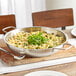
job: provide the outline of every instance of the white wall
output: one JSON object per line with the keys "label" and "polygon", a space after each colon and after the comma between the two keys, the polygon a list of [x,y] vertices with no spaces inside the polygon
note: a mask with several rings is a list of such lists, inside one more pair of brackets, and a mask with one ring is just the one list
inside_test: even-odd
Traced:
{"label": "white wall", "polygon": [[46,5],[45,0],[31,0],[32,8],[32,12],[35,12],[42,11],[46,10],[46,6],[44,5]]}
{"label": "white wall", "polygon": [[15,13],[14,8],[14,1],[12,0],[0,0],[0,15],[3,15],[12,14],[10,13],[14,14]]}
{"label": "white wall", "polygon": [[[8,5],[7,7],[8,3],[8,0],[0,0],[0,14],[3,15],[8,14]],[[5,1],[5,2],[4,3],[4,1]]]}
{"label": "white wall", "polygon": [[[74,25],[76,25],[76,0],[46,0],[46,8],[47,8],[47,10],[53,10],[53,9],[62,9],[62,8],[73,8],[73,11],[74,11]],[[74,27],[75,27],[75,26]]]}

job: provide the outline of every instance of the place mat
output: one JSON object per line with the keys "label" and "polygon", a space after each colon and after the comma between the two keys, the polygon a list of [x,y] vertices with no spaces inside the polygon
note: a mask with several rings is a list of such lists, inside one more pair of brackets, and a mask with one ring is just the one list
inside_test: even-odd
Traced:
{"label": "place mat", "polygon": [[[64,58],[66,58],[76,56],[76,48],[73,46],[71,49],[67,50],[61,50],[56,53],[46,57],[41,57],[39,58],[26,56],[25,58],[21,60],[17,60],[12,57],[12,56],[7,54],[3,52],[0,52],[0,57],[2,60],[2,61],[11,66],[24,64],[33,63],[40,62],[44,61],[53,60]],[[13,53],[7,46],[2,39],[1,41],[0,39],[0,47],[1,47]],[[64,46],[67,47],[68,47],[68,45]]]}

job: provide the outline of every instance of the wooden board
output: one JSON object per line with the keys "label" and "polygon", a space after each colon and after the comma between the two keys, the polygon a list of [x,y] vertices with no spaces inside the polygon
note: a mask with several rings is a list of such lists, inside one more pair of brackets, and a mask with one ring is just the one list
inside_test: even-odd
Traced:
{"label": "wooden board", "polygon": [[[74,47],[70,48],[72,49],[66,50],[61,50],[58,52],[52,55],[46,57],[36,58],[31,57],[27,56],[23,59],[21,60],[16,60],[11,56],[3,52],[1,52],[1,56],[0,54],[2,60],[7,64],[10,65],[14,66],[12,65],[18,65],[32,63],[39,62],[43,61],[52,60],[63,58],[69,57],[76,56],[76,48]],[[13,53],[7,46],[2,39],[1,41],[0,39],[0,47],[1,47]],[[65,47],[67,47],[66,45]]]}
{"label": "wooden board", "polygon": [[46,70],[53,71],[51,70],[61,72],[67,74],[69,76],[76,76],[76,62],[72,62],[70,63],[62,64],[51,66],[40,68],[30,70],[17,72],[6,74],[0,76],[23,76],[31,72],[40,71]]}

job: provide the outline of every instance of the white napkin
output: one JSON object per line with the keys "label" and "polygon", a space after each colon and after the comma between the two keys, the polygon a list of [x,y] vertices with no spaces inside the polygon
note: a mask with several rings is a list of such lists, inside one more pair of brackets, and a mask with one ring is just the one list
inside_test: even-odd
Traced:
{"label": "white napkin", "polygon": [[43,67],[55,65],[60,64],[72,62],[76,61],[76,56],[67,58],[60,59],[52,60],[40,62],[28,64],[16,66],[8,66],[1,61],[0,62],[0,74],[8,73],[21,71],[33,69]]}

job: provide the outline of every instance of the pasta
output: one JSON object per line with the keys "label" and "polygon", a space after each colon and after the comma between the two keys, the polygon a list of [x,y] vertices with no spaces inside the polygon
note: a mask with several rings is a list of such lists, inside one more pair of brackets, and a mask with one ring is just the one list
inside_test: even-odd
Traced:
{"label": "pasta", "polygon": [[27,32],[20,32],[13,36],[8,39],[8,43],[12,45],[20,48],[29,49],[44,49],[51,48],[57,46],[61,44],[65,41],[63,37],[62,36],[58,36],[51,33],[47,33],[43,31],[38,31],[34,32],[29,32],[31,33]]}

